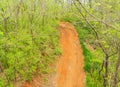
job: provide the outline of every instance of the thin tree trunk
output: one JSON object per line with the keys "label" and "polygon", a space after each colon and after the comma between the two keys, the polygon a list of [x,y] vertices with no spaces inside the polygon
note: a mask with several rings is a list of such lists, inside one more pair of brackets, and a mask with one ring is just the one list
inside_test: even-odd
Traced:
{"label": "thin tree trunk", "polygon": [[91,0],[89,0],[89,7],[92,8],[92,4]]}
{"label": "thin tree trunk", "polygon": [[105,69],[104,82],[104,87],[107,87],[107,83],[108,79],[107,81],[108,77],[108,64],[109,60],[108,62],[109,57],[110,56],[106,55],[105,62]]}
{"label": "thin tree trunk", "polygon": [[118,59],[116,64],[116,68],[115,72],[114,79],[113,87],[117,87],[118,81],[118,73],[120,65],[120,46],[118,50],[119,51],[118,54]]}
{"label": "thin tree trunk", "polygon": [[[4,37],[7,38],[8,37],[8,33],[7,22],[7,17],[6,19],[3,15],[4,19],[4,24],[3,22],[4,30]],[[8,51],[7,41],[5,41],[4,46],[5,59],[6,67],[10,67],[8,65],[7,55]],[[10,85],[10,81],[6,73],[5,72],[5,77],[8,85]]]}

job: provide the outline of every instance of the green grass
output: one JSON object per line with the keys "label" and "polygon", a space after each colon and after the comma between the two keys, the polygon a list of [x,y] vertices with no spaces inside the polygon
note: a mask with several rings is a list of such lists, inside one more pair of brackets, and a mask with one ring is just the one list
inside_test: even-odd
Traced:
{"label": "green grass", "polygon": [[88,32],[89,33],[87,29],[83,28],[85,29],[81,29],[80,25],[75,25],[76,30],[77,30],[80,42],[81,46],[83,50],[84,60],[85,62],[84,69],[86,72],[90,72],[91,67],[92,63],[91,62],[93,58],[93,56],[91,52],[89,50],[85,45],[84,43],[88,36]]}
{"label": "green grass", "polygon": [[[98,74],[97,68],[98,69],[100,64],[101,64],[100,60],[96,58],[90,50],[86,47],[84,43],[87,38],[91,36],[89,36],[90,34],[89,33],[89,29],[88,31],[89,27],[85,27],[82,29],[81,30],[81,25],[75,25],[76,29],[78,33],[78,35],[80,39],[80,43],[82,47],[84,58],[85,66],[84,64],[84,69],[86,73],[86,87],[102,87],[102,86],[101,82],[102,84],[101,80],[102,82],[101,77],[99,79]],[[91,69],[94,69],[93,73],[92,71],[91,73]]]}
{"label": "green grass", "polygon": [[[99,67],[101,64],[102,63],[101,60],[100,61],[97,57],[96,59],[96,55],[100,55],[97,51],[96,54],[94,54],[88,49],[84,43],[85,43],[86,39],[90,38],[94,38],[93,37],[90,32],[91,29],[90,28],[85,22],[81,22],[81,20],[75,17],[73,17],[70,15],[65,17],[61,20],[67,21],[65,22],[69,22],[75,24],[75,27],[77,31],[79,38],[81,46],[83,51],[84,59],[84,68],[86,75],[86,87],[102,87],[102,81],[101,77],[98,76],[98,69],[101,67]],[[88,41],[91,43],[92,41],[92,39]],[[93,69],[93,72],[91,72],[91,69]],[[78,24],[75,23],[78,22]]]}

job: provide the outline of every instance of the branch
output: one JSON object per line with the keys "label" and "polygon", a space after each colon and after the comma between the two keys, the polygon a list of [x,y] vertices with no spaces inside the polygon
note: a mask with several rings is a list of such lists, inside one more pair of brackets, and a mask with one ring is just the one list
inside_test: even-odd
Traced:
{"label": "branch", "polygon": [[103,62],[101,68],[99,72],[99,76],[100,76],[101,72],[103,69],[105,62],[105,60],[103,60]]}
{"label": "branch", "polygon": [[93,15],[89,13],[89,12],[82,4],[79,0],[76,0],[87,13],[96,20],[106,25],[107,26],[112,28],[120,32],[120,30],[116,27],[107,23],[106,22],[101,20],[102,19],[97,18]]}
{"label": "branch", "polygon": [[[74,4],[83,18],[91,28],[94,32],[97,39],[98,40],[99,40],[99,36],[94,26],[90,24],[86,18],[81,11],[77,6],[75,3]],[[98,44],[99,46],[105,54],[106,56],[107,53],[105,49],[101,43],[99,41]]]}

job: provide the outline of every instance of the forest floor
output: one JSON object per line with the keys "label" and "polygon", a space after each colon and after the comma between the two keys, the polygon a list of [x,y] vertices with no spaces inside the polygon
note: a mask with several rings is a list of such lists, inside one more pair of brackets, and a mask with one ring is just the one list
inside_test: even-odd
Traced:
{"label": "forest floor", "polygon": [[[84,59],[81,46],[80,47],[80,43],[79,40],[78,35],[73,25],[67,22],[60,22],[59,26],[60,36],[60,44],[62,51],[62,55],[57,59],[56,66],[56,71],[55,75],[48,76],[47,82],[45,86],[42,86],[41,83],[38,78],[33,78],[35,79],[31,82],[33,83],[25,83],[24,87],[81,87],[85,87],[85,79],[86,75],[85,77],[84,66]],[[31,85],[34,84],[36,83],[34,82],[39,83],[35,86]],[[36,82],[37,81],[39,82]]]}

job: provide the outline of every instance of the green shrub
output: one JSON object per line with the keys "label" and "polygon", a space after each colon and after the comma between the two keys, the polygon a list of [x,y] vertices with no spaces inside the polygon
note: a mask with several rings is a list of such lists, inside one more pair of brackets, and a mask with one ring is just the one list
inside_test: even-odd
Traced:
{"label": "green shrub", "polygon": [[[0,76],[2,73],[2,77],[0,79],[0,87],[8,87],[12,87],[12,83],[18,80],[31,80],[33,76],[36,72],[40,74],[45,74],[50,72],[50,64],[54,62],[56,57],[61,54],[61,51],[59,45],[59,33],[57,29],[55,28],[58,26],[58,22],[55,17],[55,10],[49,11],[50,9],[54,9],[53,5],[52,7],[53,2],[49,1],[46,3],[42,3],[46,5],[46,9],[43,9],[41,5],[39,5],[42,1],[35,0],[29,1],[19,0],[17,1],[13,0],[7,1],[9,0],[3,0],[5,1],[0,1],[0,8],[1,6],[0,13],[0,61],[0,69],[1,67],[2,65],[2,71],[0,70]],[[46,12],[43,11],[46,10]]]}

